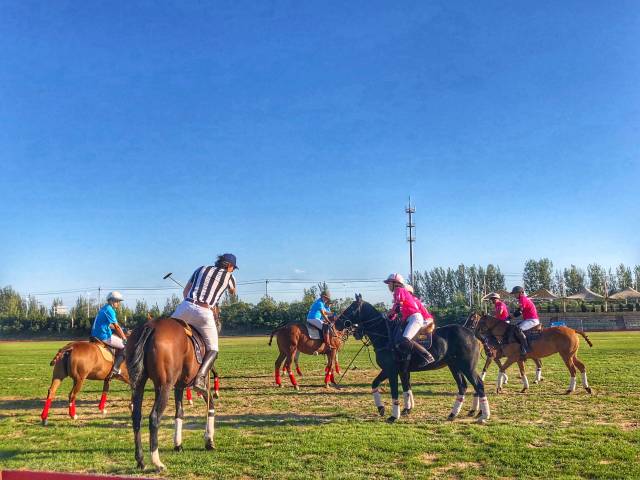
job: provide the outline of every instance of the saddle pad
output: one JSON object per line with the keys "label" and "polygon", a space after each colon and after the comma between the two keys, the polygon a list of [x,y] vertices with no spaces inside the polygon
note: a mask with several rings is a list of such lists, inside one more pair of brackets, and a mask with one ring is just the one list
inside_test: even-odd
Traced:
{"label": "saddle pad", "polygon": [[322,339],[322,332],[316,327],[308,323],[306,325],[309,338],[314,340],[318,340]]}
{"label": "saddle pad", "polygon": [[204,342],[201,333],[194,327],[188,324],[184,321],[180,319],[172,317],[172,319],[179,323],[183,328],[186,334],[191,341],[193,346],[196,358],[196,362],[202,365],[204,346]]}
{"label": "saddle pad", "polygon": [[114,362],[114,354],[110,348],[105,345],[101,343],[95,343],[103,357],[107,362],[112,363]]}
{"label": "saddle pad", "polygon": [[528,330],[524,332],[528,342],[532,342],[536,340],[541,336],[542,332],[542,330],[535,330],[531,329],[533,330]]}

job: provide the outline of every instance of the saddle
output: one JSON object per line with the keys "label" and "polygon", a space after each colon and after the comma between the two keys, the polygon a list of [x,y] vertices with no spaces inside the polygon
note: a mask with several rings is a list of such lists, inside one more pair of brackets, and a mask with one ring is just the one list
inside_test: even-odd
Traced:
{"label": "saddle", "polygon": [[205,344],[201,333],[196,329],[198,328],[193,327],[182,320],[177,318],[171,317],[171,318],[182,326],[187,337],[191,340],[194,350],[196,358],[196,362],[200,365],[201,363],[202,365],[203,355],[206,350]]}
{"label": "saddle", "polygon": [[307,334],[310,339],[317,340],[323,340],[322,331],[316,327],[306,322],[305,323],[304,327],[305,326],[307,330]]}
{"label": "saddle", "polygon": [[101,340],[97,338],[92,336],[89,340],[90,343],[94,343],[98,348],[104,359],[106,361],[113,364],[115,359],[115,348],[105,343]]}
{"label": "saddle", "polygon": [[541,335],[543,331],[541,325],[539,325],[535,327],[524,332],[526,338],[529,343],[531,343],[538,339]]}

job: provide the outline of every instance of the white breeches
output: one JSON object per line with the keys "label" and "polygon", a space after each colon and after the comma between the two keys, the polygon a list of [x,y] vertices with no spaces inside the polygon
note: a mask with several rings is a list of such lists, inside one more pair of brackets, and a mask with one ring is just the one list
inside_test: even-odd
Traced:
{"label": "white breeches", "polygon": [[405,338],[412,339],[416,336],[421,328],[427,324],[423,317],[421,313],[416,313],[407,318],[407,325],[404,330],[403,335]]}
{"label": "white breeches", "polygon": [[310,319],[308,317],[307,322],[308,323],[322,331],[323,325],[324,323],[322,319],[320,319],[314,318]]}
{"label": "white breeches", "polygon": [[103,340],[104,343],[113,347],[119,350],[125,348],[125,346],[122,339],[116,335],[112,335],[109,339],[105,340]]}
{"label": "white breeches", "polygon": [[193,326],[202,334],[207,350],[219,351],[218,342],[218,334],[213,313],[211,309],[203,307],[187,301],[182,301],[177,307],[172,317],[180,319]]}
{"label": "white breeches", "polygon": [[519,323],[518,326],[522,331],[525,331],[535,327],[540,324],[539,319],[528,319]]}

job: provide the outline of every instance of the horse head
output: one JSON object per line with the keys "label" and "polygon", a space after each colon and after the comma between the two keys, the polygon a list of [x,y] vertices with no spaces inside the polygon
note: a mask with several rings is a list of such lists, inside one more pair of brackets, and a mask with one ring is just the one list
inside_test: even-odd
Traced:
{"label": "horse head", "polygon": [[335,326],[338,331],[349,330],[353,330],[357,329],[361,314],[363,304],[362,295],[356,293],[355,300],[339,315],[338,315],[334,323]]}

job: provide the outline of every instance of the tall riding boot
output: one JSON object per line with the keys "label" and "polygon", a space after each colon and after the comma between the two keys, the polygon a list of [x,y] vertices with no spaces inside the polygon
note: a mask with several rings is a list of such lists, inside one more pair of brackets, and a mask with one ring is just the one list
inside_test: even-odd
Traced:
{"label": "tall riding boot", "polygon": [[114,363],[110,373],[107,378],[109,380],[115,376],[121,373],[120,367],[125,358],[125,349],[117,349],[115,354]]}
{"label": "tall riding boot", "polygon": [[528,342],[526,336],[522,330],[518,327],[516,327],[515,330],[515,334],[520,344],[521,348],[521,356],[524,360],[529,350],[529,347]]}
{"label": "tall riding boot", "polygon": [[412,346],[415,351],[419,352],[426,362],[426,364],[430,364],[430,363],[434,362],[434,358],[428,350],[426,349],[419,343],[414,340],[410,340],[412,344]]}
{"label": "tall riding boot", "polygon": [[195,378],[193,388],[197,391],[204,394],[207,390],[207,383],[206,381],[208,377],[210,369],[211,369],[217,357],[218,352],[214,350],[208,350],[205,354],[203,361],[197,374]]}
{"label": "tall riding boot", "polygon": [[327,347],[327,351],[332,349],[330,341],[330,333],[329,326],[328,324],[324,324],[322,329],[323,339],[323,340]]}

